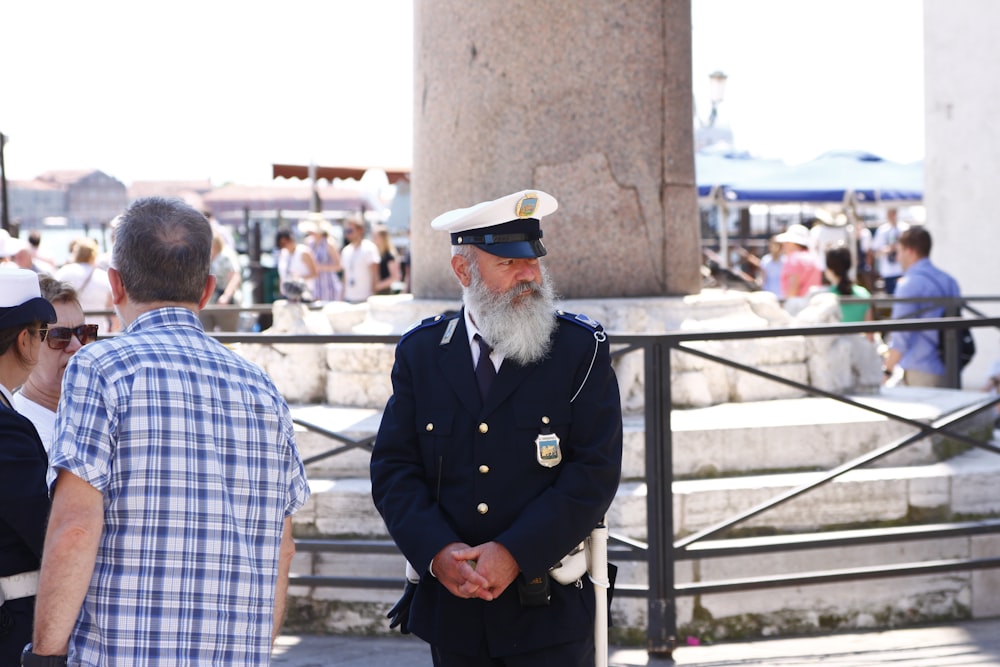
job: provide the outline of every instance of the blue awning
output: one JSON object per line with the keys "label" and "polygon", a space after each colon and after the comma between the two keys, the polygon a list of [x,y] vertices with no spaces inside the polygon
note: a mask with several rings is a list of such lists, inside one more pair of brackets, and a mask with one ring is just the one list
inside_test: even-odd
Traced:
{"label": "blue awning", "polygon": [[786,165],[778,169],[757,175],[733,180],[725,185],[726,199],[734,203],[747,203],[844,202],[851,198],[858,203],[919,203],[923,197],[923,161],[906,164],[889,161],[866,152],[828,152],[812,161],[797,165]]}

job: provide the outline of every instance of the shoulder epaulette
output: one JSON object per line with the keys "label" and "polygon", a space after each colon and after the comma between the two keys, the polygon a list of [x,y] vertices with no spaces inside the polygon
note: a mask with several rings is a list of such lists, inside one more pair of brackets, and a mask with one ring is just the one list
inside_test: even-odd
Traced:
{"label": "shoulder epaulette", "polygon": [[418,331],[446,323],[452,323],[449,328],[453,331],[455,325],[457,325],[459,313],[453,312],[432,316],[411,325],[401,336],[400,343],[409,336]]}
{"label": "shoulder epaulette", "polygon": [[584,314],[576,314],[561,310],[556,310],[556,316],[564,320],[579,325],[591,331],[604,331],[603,326],[597,321]]}

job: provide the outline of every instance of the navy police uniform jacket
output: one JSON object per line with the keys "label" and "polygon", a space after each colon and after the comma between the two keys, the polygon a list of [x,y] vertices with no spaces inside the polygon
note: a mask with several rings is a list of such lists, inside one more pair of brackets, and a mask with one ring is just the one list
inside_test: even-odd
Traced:
{"label": "navy police uniform jacket", "polygon": [[[48,458],[33,423],[0,400],[0,577],[39,570],[50,504],[46,483]],[[7,601],[0,609],[0,664],[19,664],[20,651],[31,639],[34,596]]]}
{"label": "navy police uniform jacket", "polygon": [[[593,633],[594,596],[589,580],[563,586],[552,580],[550,605],[527,607],[520,604],[516,580],[494,601],[455,597],[427,571],[434,556],[448,543],[463,542],[473,546],[495,540],[508,549],[527,578],[542,576],[596,527],[613,500],[621,476],[622,424],[619,391],[602,327],[588,318],[560,312],[549,357],[538,363],[523,367],[505,358],[484,405],[480,399],[463,314],[427,319],[399,341],[392,375],[393,393],[386,407],[371,458],[372,496],[392,538],[421,575],[407,621],[413,633],[448,652],[476,655],[485,650],[494,657],[512,655],[585,638]],[[540,464],[536,439],[541,433],[554,433],[559,439],[562,461],[550,468]]]}

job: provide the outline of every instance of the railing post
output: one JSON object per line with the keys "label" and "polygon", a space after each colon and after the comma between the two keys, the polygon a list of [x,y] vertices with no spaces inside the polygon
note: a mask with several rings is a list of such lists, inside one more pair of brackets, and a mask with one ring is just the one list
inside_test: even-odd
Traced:
{"label": "railing post", "polygon": [[[959,330],[954,328],[939,330],[939,335],[943,336],[944,350],[945,377],[947,388],[961,389],[961,370],[959,362],[959,351],[958,344]],[[949,301],[945,308],[945,317],[957,317],[961,315],[962,305],[953,301]]]}
{"label": "railing post", "polygon": [[663,336],[658,336],[645,345],[645,467],[647,487],[647,529],[649,545],[647,559],[649,590],[647,602],[648,608],[647,651],[650,656],[670,658],[676,645],[677,626],[674,570],[672,478],[672,453],[670,363],[670,348]]}
{"label": "railing post", "polygon": [[250,279],[253,285],[253,291],[252,295],[253,303],[264,303],[264,288],[263,281],[264,271],[261,263],[262,247],[261,229],[259,221],[250,222],[248,209],[245,213],[248,232],[248,248]]}

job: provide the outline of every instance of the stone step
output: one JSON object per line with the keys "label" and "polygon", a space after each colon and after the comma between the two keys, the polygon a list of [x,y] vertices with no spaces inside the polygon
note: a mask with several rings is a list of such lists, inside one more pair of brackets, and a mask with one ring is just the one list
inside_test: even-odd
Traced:
{"label": "stone step", "polygon": [[[896,576],[877,580],[777,587],[741,592],[705,593],[677,598],[676,609],[680,635],[699,637],[704,641],[917,624],[951,618],[1000,616],[1000,569]],[[677,561],[674,568],[677,585],[792,576],[827,571],[938,561],[995,557],[1000,550],[1000,536],[993,534],[813,549]],[[299,552],[293,561],[292,573],[326,576],[347,576],[398,579],[398,588],[378,589],[290,586],[289,616],[285,628],[311,633],[394,634],[384,616],[402,592],[404,561],[400,555],[372,555],[361,558],[330,552]],[[645,632],[648,610],[646,598],[616,594],[612,607],[612,635],[616,641],[639,641]],[[646,562],[617,558],[613,549],[608,559],[618,567],[617,584],[622,588],[648,584]],[[713,541],[713,547],[733,547],[755,542],[759,537]],[[826,539],[858,532],[824,533]]]}
{"label": "stone step", "polygon": [[[1000,486],[1000,455],[977,448],[935,464],[889,468],[866,468],[855,470],[741,524],[741,530],[785,532],[827,530],[850,525],[892,525],[916,521],[943,520],[964,516],[1000,516],[1000,496],[993,491]],[[700,531],[791,490],[815,482],[823,473],[807,472],[674,481],[674,533],[684,535]],[[383,523],[372,503],[368,478],[310,479],[312,497],[294,517],[298,537],[340,537],[387,538]],[[633,539],[646,540],[646,482],[628,481],[622,483],[607,516],[612,530]]]}
{"label": "stone step", "polygon": [[[829,469],[862,455],[886,443],[914,433],[914,427],[828,398],[800,398],[723,404],[702,408],[674,410],[671,417],[673,433],[673,466],[675,478],[708,477],[752,472]],[[981,401],[986,396],[980,392],[904,387],[893,387],[874,395],[851,396],[854,401],[926,424]],[[381,417],[380,410],[319,405],[292,405],[293,417],[358,440],[376,433]],[[875,462],[874,466],[893,467],[935,463],[964,448],[935,435]],[[624,422],[623,480],[639,480],[645,478],[645,434],[643,416],[626,416]],[[368,477],[368,450],[356,449],[310,465],[310,477],[335,478]],[[299,426],[296,433],[303,459],[342,446],[326,436]],[[994,417],[988,410],[954,426],[955,431],[982,441],[990,437]]]}
{"label": "stone step", "polygon": [[[743,592],[711,593],[677,599],[677,614],[682,636],[735,639],[776,634],[921,623],[946,618],[980,617],[1000,614],[1000,570],[982,570],[887,578],[873,581],[786,587]],[[742,525],[769,533],[828,531],[862,521],[878,526],[951,519],[956,516],[1000,516],[1000,455],[977,448],[932,465],[857,470]],[[1000,552],[1000,535],[990,534],[902,543],[872,544],[782,553],[678,561],[674,571],[679,584],[941,560],[991,557]],[[358,555],[302,550],[295,557],[291,572],[300,575],[371,577],[400,580],[398,589],[373,589],[291,586],[288,625],[300,631],[391,634],[384,616],[401,592],[404,562],[399,554]],[[816,478],[816,472],[681,481],[675,482],[675,527],[679,535],[698,531]],[[314,496],[294,518],[297,537],[337,536],[389,539],[371,501],[367,479],[311,481]],[[643,541],[646,537],[645,483],[625,482],[607,517],[612,533]],[[648,612],[645,597],[616,596],[611,614],[618,642],[642,638]],[[621,560],[617,581],[623,586],[648,584],[646,563]],[[712,545],[734,545],[760,538],[721,539]]]}

